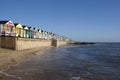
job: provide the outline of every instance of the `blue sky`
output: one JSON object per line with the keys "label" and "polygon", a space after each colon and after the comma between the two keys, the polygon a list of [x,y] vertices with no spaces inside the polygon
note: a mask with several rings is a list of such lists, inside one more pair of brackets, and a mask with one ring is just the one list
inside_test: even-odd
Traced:
{"label": "blue sky", "polygon": [[120,42],[120,0],[1,0],[0,3],[0,20],[4,20],[9,19],[13,21],[14,22],[18,22],[22,24],[32,26],[38,28],[61,35],[65,36],[77,41],[90,41],[95,42],[93,41],[100,42]]}

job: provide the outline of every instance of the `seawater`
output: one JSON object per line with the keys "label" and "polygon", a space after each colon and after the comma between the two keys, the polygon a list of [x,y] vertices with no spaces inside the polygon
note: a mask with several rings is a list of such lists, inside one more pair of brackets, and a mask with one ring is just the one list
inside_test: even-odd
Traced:
{"label": "seawater", "polygon": [[[27,59],[19,64],[15,66],[10,67],[8,70],[4,71],[6,73],[10,75],[13,75],[22,79],[20,80],[120,80],[120,43],[99,43],[95,45],[79,46],[63,46],[56,48],[57,47],[53,47],[45,51],[44,53],[40,54],[35,54],[31,56]],[[11,79],[6,79],[9,80]]]}

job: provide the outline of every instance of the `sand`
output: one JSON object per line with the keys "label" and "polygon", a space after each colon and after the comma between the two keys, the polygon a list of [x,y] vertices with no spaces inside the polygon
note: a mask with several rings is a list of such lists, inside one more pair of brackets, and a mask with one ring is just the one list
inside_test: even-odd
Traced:
{"label": "sand", "polygon": [[25,59],[29,56],[33,54],[37,54],[38,51],[40,53],[41,51],[41,53],[45,51],[45,50],[49,48],[50,47],[39,47],[41,48],[37,48],[26,50],[17,51],[6,49],[4,49],[0,48],[0,71],[8,68],[13,65],[18,63],[19,62]]}
{"label": "sand", "polygon": [[14,75],[12,78],[11,75],[8,75],[5,73],[3,71],[16,64],[26,59],[31,55],[35,55],[45,53],[43,52],[50,48],[51,47],[39,47],[41,48],[37,48],[25,50],[18,51],[6,49],[0,48],[0,80],[12,80],[16,80],[16,78],[14,79]]}

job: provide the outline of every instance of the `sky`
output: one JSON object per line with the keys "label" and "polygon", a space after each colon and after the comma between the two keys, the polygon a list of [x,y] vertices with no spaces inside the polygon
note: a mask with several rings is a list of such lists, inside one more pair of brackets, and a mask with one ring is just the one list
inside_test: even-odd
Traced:
{"label": "sky", "polygon": [[34,27],[45,30],[46,31],[55,33],[72,39],[72,40],[86,42],[120,42],[120,0],[1,0],[0,3],[0,20],[10,20],[14,22],[21,23],[22,25],[26,25]]}

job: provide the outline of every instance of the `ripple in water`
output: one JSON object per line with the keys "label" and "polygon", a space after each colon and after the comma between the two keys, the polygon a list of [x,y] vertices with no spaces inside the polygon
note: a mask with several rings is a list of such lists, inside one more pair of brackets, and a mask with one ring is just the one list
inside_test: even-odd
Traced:
{"label": "ripple in water", "polygon": [[[22,62],[18,65],[12,67],[5,71],[5,73],[16,76],[20,76],[22,79],[23,80],[120,80],[120,43],[101,43],[98,45],[80,46],[64,46],[56,48],[52,48],[41,54],[34,55],[27,59],[26,61]],[[8,78],[7,80],[9,80]]]}

